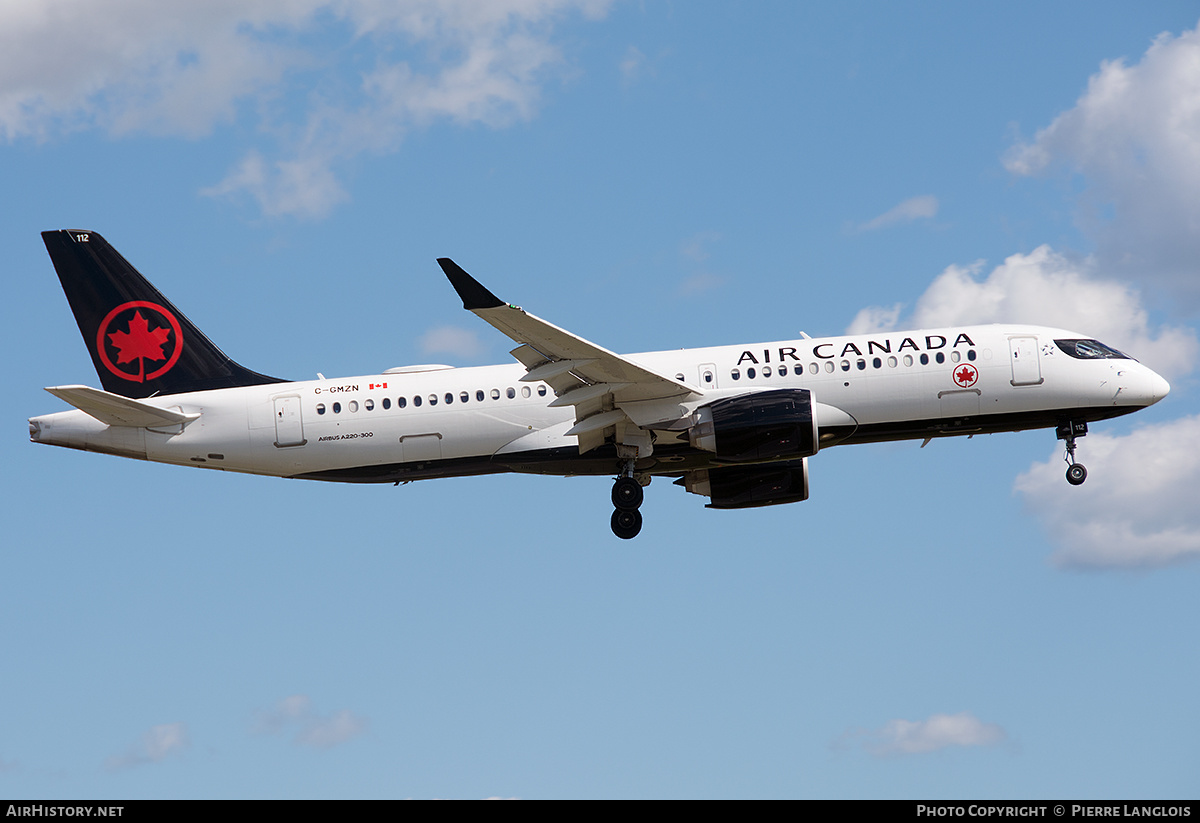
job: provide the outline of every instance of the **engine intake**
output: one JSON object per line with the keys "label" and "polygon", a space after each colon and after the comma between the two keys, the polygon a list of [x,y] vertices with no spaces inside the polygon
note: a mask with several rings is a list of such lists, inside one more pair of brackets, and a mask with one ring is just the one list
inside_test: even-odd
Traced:
{"label": "engine intake", "polygon": [[809,389],[781,389],[754,393],[720,400],[697,409],[694,423],[689,430],[689,441],[693,447],[715,453],[718,460],[733,463],[771,462],[815,455],[819,448],[818,426],[814,411],[815,402]]}

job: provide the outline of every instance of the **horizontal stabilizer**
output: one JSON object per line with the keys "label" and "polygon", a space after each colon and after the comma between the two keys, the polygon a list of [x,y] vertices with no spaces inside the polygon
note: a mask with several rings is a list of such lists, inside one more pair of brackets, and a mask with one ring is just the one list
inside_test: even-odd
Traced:
{"label": "horizontal stabilizer", "polygon": [[103,423],[110,426],[137,427],[162,427],[185,424],[200,417],[199,413],[188,413],[160,408],[145,402],[82,385],[47,387],[45,390]]}

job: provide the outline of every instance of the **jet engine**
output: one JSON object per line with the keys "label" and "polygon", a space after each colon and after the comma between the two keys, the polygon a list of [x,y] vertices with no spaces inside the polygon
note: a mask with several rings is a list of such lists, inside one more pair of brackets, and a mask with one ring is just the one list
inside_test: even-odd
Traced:
{"label": "jet engine", "polygon": [[783,461],[815,455],[819,448],[818,426],[814,410],[815,402],[809,389],[780,389],[752,393],[716,401],[695,410],[693,424],[688,431],[690,443],[693,447],[714,453],[719,461],[739,464]]}
{"label": "jet engine", "polygon": [[804,501],[808,498],[807,458],[796,460],[773,464],[746,466],[732,466],[693,471],[676,482],[690,492],[712,498],[707,508],[724,509],[750,508]]}

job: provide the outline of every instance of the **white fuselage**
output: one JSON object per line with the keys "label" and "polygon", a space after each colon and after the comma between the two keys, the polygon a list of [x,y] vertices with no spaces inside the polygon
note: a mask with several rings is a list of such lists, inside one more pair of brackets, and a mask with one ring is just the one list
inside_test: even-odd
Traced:
{"label": "white fuselage", "polygon": [[[169,463],[276,476],[371,482],[509,471],[532,471],[558,474],[615,473],[611,459],[578,454],[576,437],[565,434],[576,421],[572,407],[550,407],[556,395],[544,382],[522,382],[526,369],[517,364],[485,367],[447,368],[243,387],[152,397],[144,403],[199,416],[190,422],[161,428],[107,425],[77,409],[30,419],[32,441]],[[627,359],[699,390],[686,412],[722,398],[770,389],[805,388],[812,392],[823,445],[1046,427],[1065,420],[1091,421],[1124,414],[1157,402],[1170,388],[1161,377],[1132,359],[1079,359],[1065,354],[1053,340],[1084,336],[1045,327],[994,325],[797,340],[628,355]],[[710,456],[690,446],[684,425],[656,429],[654,452],[638,469],[649,474],[674,474],[685,466],[707,465]]]}

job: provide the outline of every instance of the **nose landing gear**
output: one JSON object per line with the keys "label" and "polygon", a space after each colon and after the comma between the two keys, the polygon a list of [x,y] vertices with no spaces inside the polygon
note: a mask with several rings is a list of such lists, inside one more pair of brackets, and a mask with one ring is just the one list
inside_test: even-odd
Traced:
{"label": "nose landing gear", "polygon": [[1056,435],[1058,439],[1066,441],[1066,453],[1064,458],[1068,465],[1065,476],[1069,484],[1076,486],[1081,485],[1087,478],[1087,470],[1082,464],[1075,462],[1076,437],[1081,437],[1087,434],[1087,422],[1080,422],[1068,421],[1058,425]]}
{"label": "nose landing gear", "polygon": [[643,521],[639,508],[644,499],[643,484],[629,472],[616,478],[612,491],[612,501],[615,508],[610,521],[611,529],[616,536],[622,539],[631,539],[640,532]]}

